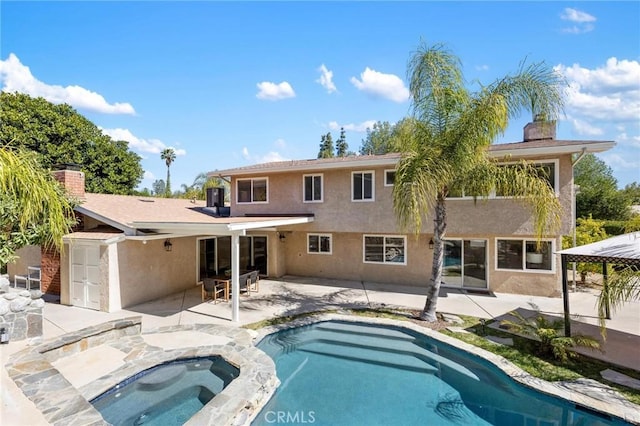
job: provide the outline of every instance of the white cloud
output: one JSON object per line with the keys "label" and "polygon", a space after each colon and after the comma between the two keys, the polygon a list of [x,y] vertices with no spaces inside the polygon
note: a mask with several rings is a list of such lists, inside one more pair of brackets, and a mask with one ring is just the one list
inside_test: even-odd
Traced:
{"label": "white cloud", "polygon": [[286,142],[284,139],[278,138],[274,143],[274,144],[277,148],[282,149],[286,148]]}
{"label": "white cloud", "polygon": [[597,120],[615,123],[620,122],[637,122],[637,118],[640,117],[640,88],[637,84],[640,80],[640,65],[639,61],[619,60],[610,57],[605,65],[594,69],[585,68],[576,63],[570,67],[560,64],[553,68],[565,77],[569,84],[566,101],[566,107],[568,115],[590,122]]}
{"label": "white cloud", "polygon": [[599,136],[604,134],[604,132],[601,128],[594,126],[589,123],[582,120],[576,119],[572,119],[571,122],[574,129],[577,133],[581,135],[592,136]]}
{"label": "white cloud", "polygon": [[588,22],[595,22],[597,18],[587,13],[576,9],[570,8],[565,8],[563,12],[562,12],[560,16],[562,20],[566,20],[568,21],[581,23]]}
{"label": "white cloud", "polygon": [[266,163],[271,162],[286,161],[290,158],[286,158],[279,153],[277,152],[271,151],[257,159],[257,163]]}
{"label": "white cloud", "polygon": [[579,34],[592,31],[595,27],[593,23],[597,18],[585,12],[571,8],[565,8],[563,12],[560,15],[560,19],[574,23],[574,25],[563,28],[562,32],[573,34]]}
{"label": "white cloud", "polygon": [[329,122],[328,127],[332,130],[339,130],[342,128],[347,131],[364,132],[368,129],[373,128],[373,125],[377,122],[374,120],[368,120],[358,124],[353,123],[340,125],[335,121]]}
{"label": "white cloud", "polygon": [[600,154],[606,163],[613,169],[640,169],[640,160],[637,155],[625,156],[613,153]]}
{"label": "white cloud", "polygon": [[258,99],[275,101],[295,97],[295,93],[293,89],[289,83],[285,81],[278,84],[270,82],[265,81],[257,84],[259,91],[256,96]]}
{"label": "white cloud", "polygon": [[474,68],[478,71],[487,71],[489,70],[489,66],[485,64],[481,65],[478,65]]}
{"label": "white cloud", "polygon": [[315,80],[324,87],[327,91],[330,94],[337,91],[336,87],[332,80],[333,78],[333,72],[327,69],[323,63],[318,69],[321,74],[319,79]]}
{"label": "white cloud", "polygon": [[176,156],[181,156],[186,155],[186,150],[168,146],[158,139],[142,139],[135,136],[127,129],[118,128],[112,129],[106,129],[100,128],[101,131],[115,140],[122,140],[129,143],[129,147],[135,151],[158,154],[166,148],[170,148],[174,149]]}
{"label": "white cloud", "polygon": [[23,93],[33,97],[41,97],[54,104],[66,103],[75,108],[93,111],[108,114],[125,114],[134,115],[135,111],[130,103],[119,103],[109,104],[102,95],[79,86],[70,86],[50,85],[37,80],[31,73],[29,67],[23,65],[15,54],[11,53],[7,59],[0,62],[0,80],[2,84],[2,91]]}
{"label": "white cloud", "polygon": [[639,149],[640,149],[640,135],[632,136],[630,136],[626,133],[624,132],[619,134],[616,138],[617,141],[627,144],[634,148]]}
{"label": "white cloud", "polygon": [[353,76],[350,80],[353,85],[360,90],[371,95],[388,99],[398,103],[404,102],[409,99],[409,91],[405,86],[403,81],[397,76],[393,74],[385,74],[366,67],[365,71],[361,73],[360,80]]}
{"label": "white cloud", "polygon": [[272,151],[267,153],[263,155],[251,155],[247,147],[243,147],[242,151],[242,155],[244,159],[253,164],[259,164],[271,162],[282,161],[286,161],[290,159],[283,157],[279,152]]}
{"label": "white cloud", "polygon": [[152,172],[148,171],[144,171],[143,178],[143,179],[148,180],[154,180],[156,179],[155,176]]}

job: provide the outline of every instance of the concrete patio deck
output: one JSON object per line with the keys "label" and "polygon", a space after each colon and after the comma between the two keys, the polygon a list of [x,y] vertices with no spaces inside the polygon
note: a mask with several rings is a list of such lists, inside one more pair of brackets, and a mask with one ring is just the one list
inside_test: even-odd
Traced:
{"label": "concrete patio deck", "polygon": [[[260,280],[260,292],[241,297],[239,326],[274,317],[318,310],[348,308],[400,307],[421,310],[425,300],[425,291],[419,288],[351,281],[342,281],[295,277],[286,277],[280,280]],[[231,302],[202,302],[200,288],[195,287],[170,296],[113,313],[107,313],[72,307],[49,302],[44,309],[43,340],[111,320],[142,315],[142,331],[164,326],[204,323],[231,325]],[[476,316],[483,318],[497,318],[517,308],[531,309],[535,307],[542,312],[562,318],[562,299],[503,294],[471,294],[460,290],[442,289],[438,305],[439,312]],[[609,362],[640,370],[640,302],[631,302],[615,313],[612,320],[607,321],[608,332],[603,354],[593,354]],[[23,341],[0,346],[1,358],[2,403],[0,407],[0,424],[13,426],[47,424],[43,417],[8,377],[4,366],[10,355],[26,347],[29,342]],[[573,330],[598,337],[599,333],[595,304],[596,294],[589,292],[575,292],[570,295]]]}

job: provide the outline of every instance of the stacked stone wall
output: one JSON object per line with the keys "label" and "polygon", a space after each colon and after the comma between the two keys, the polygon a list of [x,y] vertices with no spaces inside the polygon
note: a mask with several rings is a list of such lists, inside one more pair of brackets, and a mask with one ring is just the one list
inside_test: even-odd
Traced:
{"label": "stacked stone wall", "polygon": [[45,303],[42,297],[42,292],[38,290],[29,290],[12,288],[7,277],[4,276],[0,278],[0,328],[4,328],[9,337],[9,341],[16,341],[34,338],[41,337],[43,333],[43,308]]}

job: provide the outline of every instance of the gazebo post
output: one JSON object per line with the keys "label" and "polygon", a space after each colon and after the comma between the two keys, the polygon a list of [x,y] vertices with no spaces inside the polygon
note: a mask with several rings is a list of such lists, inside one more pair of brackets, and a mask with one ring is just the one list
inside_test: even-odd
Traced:
{"label": "gazebo post", "polygon": [[567,255],[563,254],[561,255],[562,277],[562,287],[563,295],[564,315],[565,337],[571,337],[570,313],[569,300],[569,295],[567,275]]}
{"label": "gazebo post", "polygon": [[611,319],[610,306],[609,307],[608,293],[609,289],[608,288],[608,279],[607,266],[607,262],[603,262],[602,264],[603,286],[602,292],[603,292],[606,298],[605,309],[605,318],[607,319]]}

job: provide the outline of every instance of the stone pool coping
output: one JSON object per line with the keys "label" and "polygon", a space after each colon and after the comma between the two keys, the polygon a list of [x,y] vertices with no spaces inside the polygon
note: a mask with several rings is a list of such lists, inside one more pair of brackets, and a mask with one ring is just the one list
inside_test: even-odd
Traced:
{"label": "stone pool coping", "polygon": [[[50,423],[56,425],[103,425],[108,424],[88,401],[136,373],[171,360],[219,355],[240,369],[240,375],[188,421],[186,425],[236,425],[247,424],[269,400],[279,384],[272,359],[254,346],[252,332],[243,328],[212,324],[196,324],[161,327],[141,333],[141,316],[112,321],[64,335],[13,354],[6,365],[9,376]],[[51,363],[102,345],[106,345],[124,353],[124,365],[76,389]],[[216,337],[203,345],[196,343],[177,348],[170,341],[183,332],[208,334]],[[157,342],[153,346],[147,340]]]}
{"label": "stone pool coping", "polygon": [[[534,390],[575,403],[601,413],[622,419],[636,425],[640,425],[640,406],[634,404],[627,400],[610,387],[591,379],[583,379],[565,382],[550,382],[534,377],[506,359],[496,354],[433,330],[420,326],[409,321],[394,320],[385,318],[365,317],[332,313],[325,313],[297,319],[290,322],[259,329],[255,339],[256,344],[268,335],[283,330],[333,320],[395,326],[411,330],[452,346],[463,351],[480,357],[490,362],[517,382]],[[259,413],[258,409],[255,414]]]}

